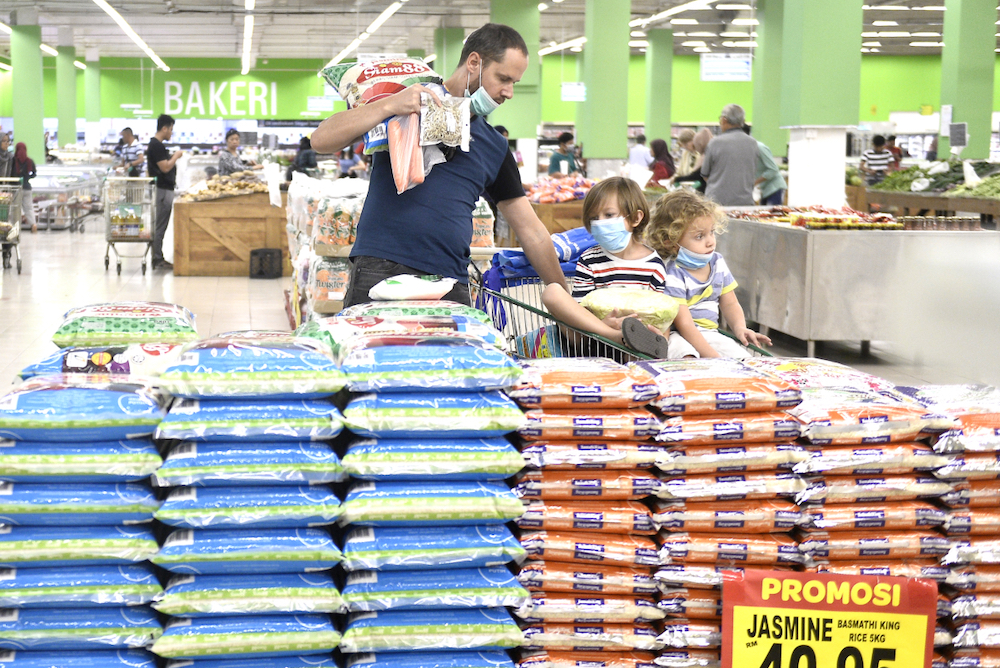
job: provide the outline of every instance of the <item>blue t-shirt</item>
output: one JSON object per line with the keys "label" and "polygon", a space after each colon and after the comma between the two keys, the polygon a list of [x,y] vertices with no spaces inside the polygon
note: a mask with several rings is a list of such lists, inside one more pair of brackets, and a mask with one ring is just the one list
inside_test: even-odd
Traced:
{"label": "blue t-shirt", "polygon": [[455,278],[462,283],[468,283],[469,250],[472,237],[472,212],[480,196],[486,191],[495,203],[524,196],[517,169],[509,150],[507,140],[480,117],[473,117],[471,124],[470,152],[458,150],[450,161],[435,165],[423,183],[397,195],[388,152],[374,153],[369,190],[358,225],[356,240],[351,256],[371,256],[393,261],[423,272]]}

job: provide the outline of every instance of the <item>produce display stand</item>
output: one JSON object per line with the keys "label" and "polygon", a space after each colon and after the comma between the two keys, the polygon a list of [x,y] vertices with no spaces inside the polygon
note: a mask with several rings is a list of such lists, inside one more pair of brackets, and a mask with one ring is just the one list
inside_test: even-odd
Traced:
{"label": "produce display stand", "polygon": [[[106,180],[104,188],[106,241],[107,245],[104,261],[106,272],[110,265],[110,252],[114,252],[116,260],[116,271],[120,276],[122,267],[121,257],[141,257],[141,269],[144,276],[147,269],[147,256],[151,253],[152,233],[155,217],[155,178],[145,178],[111,177]],[[117,246],[119,243],[144,245],[142,255],[127,255],[119,253]]]}
{"label": "produce display stand", "polygon": [[884,207],[896,206],[900,209],[899,215],[918,215],[922,211],[947,212],[952,215],[956,212],[971,212],[996,217],[1000,216],[1000,199],[994,199],[963,197],[946,197],[940,194],[933,194],[881,191],[868,188],[866,194],[867,204],[878,204]]}
{"label": "produce display stand", "polygon": [[564,232],[582,226],[583,208],[583,200],[575,200],[567,202],[552,204],[546,204],[532,203],[535,212],[550,234]]}
{"label": "produce display stand", "polygon": [[22,270],[22,261],[19,249],[19,245],[21,213],[21,204],[23,193],[20,178],[0,178],[0,254],[2,254],[2,269],[10,268],[12,257],[16,259],[16,268],[19,275]]}

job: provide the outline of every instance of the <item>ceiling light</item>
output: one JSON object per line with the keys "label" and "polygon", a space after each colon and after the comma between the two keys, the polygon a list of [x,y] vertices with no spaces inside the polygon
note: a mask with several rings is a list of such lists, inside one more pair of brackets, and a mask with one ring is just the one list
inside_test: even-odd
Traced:
{"label": "ceiling light", "polygon": [[582,47],[578,46],[574,46],[569,49],[571,52],[578,53],[582,52]]}
{"label": "ceiling light", "polygon": [[711,4],[717,0],[689,0],[689,1],[645,18],[635,19],[629,22],[629,27],[644,26],[649,24],[689,10],[698,10],[711,9]]}
{"label": "ceiling light", "polygon": [[860,49],[861,53],[869,53],[871,49],[863,47]]}
{"label": "ceiling light", "polygon": [[915,11],[945,11],[947,7],[943,6],[923,6],[919,7],[911,7]]}
{"label": "ceiling light", "polygon": [[717,37],[716,33],[708,32],[692,32],[687,34],[687,36],[692,37]]}
{"label": "ceiling light", "polygon": [[915,32],[910,35],[916,37],[940,37],[942,36],[940,32]]}
{"label": "ceiling light", "polygon": [[883,5],[879,6],[869,5],[863,5],[864,10],[892,11],[903,11],[911,9],[907,6],[895,5]]}
{"label": "ceiling light", "polygon": [[677,31],[673,32],[673,37],[686,37],[688,33],[684,32],[678,32]]}
{"label": "ceiling light", "polygon": [[881,49],[877,48],[873,48],[869,50],[873,53],[879,53]]}
{"label": "ceiling light", "polygon": [[698,25],[699,23],[696,19],[686,18],[679,18],[675,19],[671,19],[670,24],[673,25]]}
{"label": "ceiling light", "polygon": [[880,33],[876,32],[872,32],[871,31],[867,32],[862,32],[861,35],[864,38],[878,37]]}
{"label": "ceiling light", "polygon": [[110,6],[106,0],[93,0],[96,4],[104,10],[119,26],[153,61],[159,68],[165,71],[170,71],[170,69],[152,50],[113,7]]}
{"label": "ceiling light", "polygon": [[538,5],[538,9],[541,13],[541,11],[545,11],[548,7],[549,6],[545,3],[539,3]]}
{"label": "ceiling light", "polygon": [[637,48],[648,47],[648,41],[644,40],[632,40],[628,42],[629,48]]}
{"label": "ceiling light", "polygon": [[737,18],[732,21],[732,25],[753,26],[759,25],[759,21],[755,18]]}
{"label": "ceiling light", "polygon": [[44,52],[52,56],[58,56],[58,51],[55,49],[43,43],[44,44],[40,44],[40,49]]}
{"label": "ceiling light", "polygon": [[255,1],[257,0],[245,0],[245,10],[249,11],[253,11],[255,8]]}
{"label": "ceiling light", "polygon": [[244,17],[243,51],[242,56],[242,66],[241,75],[248,75],[250,68],[251,52],[252,38],[254,26],[254,16],[249,14]]}
{"label": "ceiling light", "polygon": [[944,47],[944,43],[942,42],[919,41],[909,42],[909,46],[914,47],[922,47],[937,48]]}
{"label": "ceiling light", "polygon": [[753,48],[757,47],[757,43],[754,41],[727,41],[723,42],[723,47],[734,48]]}
{"label": "ceiling light", "polygon": [[736,31],[726,31],[719,34],[720,37],[737,38],[745,37],[749,37],[750,33],[746,32]]}
{"label": "ceiling light", "polygon": [[630,32],[630,37],[635,37],[637,38],[642,37],[646,37],[646,33],[644,31],[638,30],[634,30]]}
{"label": "ceiling light", "polygon": [[81,70],[86,70],[87,66],[82,62],[77,60],[74,60],[73,65],[74,63],[74,66]]}
{"label": "ceiling light", "polygon": [[555,3],[559,3],[563,2],[563,0],[551,0]]}
{"label": "ceiling light", "polygon": [[12,71],[12,67],[11,66],[4,63],[0,62],[0,70],[2,70],[8,72]]}
{"label": "ceiling light", "polygon": [[886,31],[882,32],[878,32],[877,36],[883,38],[906,38],[911,36],[909,32],[901,31]]}
{"label": "ceiling light", "polygon": [[712,52],[710,48],[706,47],[697,47],[692,51],[699,53],[710,53]]}
{"label": "ceiling light", "polygon": [[862,43],[863,48],[864,47],[880,47],[881,43],[878,41],[868,41]]}
{"label": "ceiling light", "polygon": [[429,63],[434,61],[436,58],[436,53],[434,53],[427,56],[423,59],[425,63]]}
{"label": "ceiling light", "polygon": [[886,27],[897,26],[900,24],[896,21],[886,20],[877,20],[872,22],[872,25],[878,27]]}
{"label": "ceiling light", "polygon": [[6,33],[10,34],[12,33],[12,29],[8,25],[1,22],[0,23],[0,31],[6,32]]}
{"label": "ceiling light", "polygon": [[716,10],[729,11],[752,11],[753,7],[748,4],[726,4],[724,3],[716,5]]}
{"label": "ceiling light", "polygon": [[357,39],[360,41],[364,41],[370,37],[370,33],[366,31],[364,31],[359,35]]}
{"label": "ceiling light", "polygon": [[396,1],[389,5],[368,27],[365,32],[372,34],[377,30],[397,11],[401,8],[403,3]]}
{"label": "ceiling light", "polygon": [[688,47],[703,47],[707,44],[703,41],[686,41],[682,42],[681,46]]}
{"label": "ceiling light", "polygon": [[539,50],[538,53],[541,56],[578,46],[582,46],[586,41],[586,37],[579,37],[572,40],[552,45]]}

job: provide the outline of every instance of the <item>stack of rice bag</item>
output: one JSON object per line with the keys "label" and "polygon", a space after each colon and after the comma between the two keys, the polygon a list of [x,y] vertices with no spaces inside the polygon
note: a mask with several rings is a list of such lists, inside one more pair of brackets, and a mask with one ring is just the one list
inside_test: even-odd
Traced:
{"label": "stack of rice bag", "polygon": [[524,461],[504,436],[520,427],[524,414],[500,390],[516,382],[521,370],[498,346],[503,341],[481,311],[446,301],[374,302],[305,326],[301,333],[329,340],[352,393],[344,410],[345,423],[357,438],[349,443],[343,462],[352,482],[343,505],[345,587],[342,595],[349,612],[341,647],[350,665],[420,668],[491,668],[511,665],[504,650],[521,645],[522,635],[506,608],[522,605],[529,595],[504,565],[524,553],[505,523],[521,515],[523,508],[504,480],[521,469]]}
{"label": "stack of rice bag", "polygon": [[166,369],[159,378],[160,385],[176,397],[155,435],[168,454],[154,481],[170,490],[155,517],[171,530],[152,561],[172,574],[165,591],[154,607],[171,618],[152,650],[161,657],[192,661],[192,666],[214,668],[235,660],[240,666],[271,665],[280,657],[281,665],[335,666],[331,653],[341,639],[330,615],[343,611],[343,603],[330,571],[342,558],[328,528],[341,515],[340,501],[329,485],[343,479],[342,465],[330,442],[342,429],[342,416],[330,398],[346,383],[327,346],[315,340],[297,338],[286,332],[233,332],[187,345],[177,362]]}
{"label": "stack of rice bag", "polygon": [[640,369],[624,367],[610,360],[557,358],[523,362],[524,376],[509,393],[527,412],[527,422],[520,432],[523,454],[532,469],[518,478],[517,491],[527,506],[524,515],[517,520],[528,559],[517,577],[532,593],[531,602],[518,611],[526,635],[526,648],[519,665],[523,668],[568,668],[584,665],[632,667],[652,665],[660,646],[655,625],[667,615],[656,606],[657,586],[651,575],[659,559],[653,536],[656,532],[651,510],[643,501],[656,493],[660,481],[650,472],[659,449],[652,440],[660,421],[644,407],[659,395],[651,374]]}

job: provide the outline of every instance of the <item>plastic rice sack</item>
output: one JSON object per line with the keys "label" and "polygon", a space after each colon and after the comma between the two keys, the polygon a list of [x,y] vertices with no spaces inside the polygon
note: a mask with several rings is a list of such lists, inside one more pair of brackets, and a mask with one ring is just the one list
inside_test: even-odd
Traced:
{"label": "plastic rice sack", "polygon": [[322,572],[293,574],[256,575],[250,577],[243,575],[175,575],[171,578],[163,595],[153,606],[157,611],[176,617],[196,617],[214,615],[299,613],[339,613],[345,610],[344,603],[330,575]]}
{"label": "plastic rice sack", "polygon": [[151,568],[146,565],[128,565],[115,566],[90,566],[86,568],[71,567],[0,569],[0,608],[58,608],[106,606],[134,606],[148,604],[164,592]]}
{"label": "plastic rice sack", "polygon": [[483,524],[472,526],[443,526],[410,528],[358,527],[346,533],[343,566],[345,570],[374,569],[381,571],[423,569],[437,569],[445,567],[486,567],[502,565],[523,558],[525,550],[504,524]]}
{"label": "plastic rice sack", "polygon": [[[977,621],[959,625],[954,636],[953,643],[956,648],[1000,648],[1000,622],[990,621]],[[934,646],[938,646],[937,640]]]}
{"label": "plastic rice sack", "polygon": [[478,438],[503,435],[518,429],[524,423],[524,414],[512,401],[500,392],[491,392],[439,394],[403,393],[359,395],[350,400],[344,411],[344,418],[351,431],[363,437],[420,438],[432,434],[445,438]]}
{"label": "plastic rice sack", "polygon": [[661,425],[657,417],[643,408],[593,410],[579,407],[571,410],[532,409],[526,412],[526,422],[518,429],[519,435],[528,440],[564,440],[601,439],[635,441],[642,441],[650,439],[659,433]]}
{"label": "plastic rice sack", "polygon": [[345,386],[346,379],[334,362],[328,348],[314,339],[282,340],[272,337],[254,337],[252,331],[227,337],[214,337],[186,346],[179,359],[163,371],[158,380],[159,385],[175,396],[194,398],[318,398],[336,393]]}
{"label": "plastic rice sack", "polygon": [[664,419],[660,430],[656,437],[657,441],[672,443],[682,443],[689,446],[708,445],[726,442],[736,443],[751,442],[786,442],[798,438],[800,434],[800,425],[796,420],[781,412],[695,417],[672,417]]}
{"label": "plastic rice sack", "polygon": [[959,565],[952,568],[941,567],[945,573],[944,582],[962,592],[987,592],[1000,593],[1000,565],[977,564],[973,565]]}
{"label": "plastic rice sack", "polygon": [[145,650],[123,649],[125,650],[90,650],[83,652],[66,652],[0,650],[0,668],[157,668],[156,657]]}
{"label": "plastic rice sack", "polygon": [[866,393],[895,393],[895,385],[884,379],[835,362],[813,358],[756,357],[742,361],[745,365],[752,369],[775,376],[802,390],[827,389]]}
{"label": "plastic rice sack", "polygon": [[655,566],[659,564],[659,557],[656,544],[648,537],[623,534],[607,534],[578,532],[552,532],[541,531],[522,534],[521,541],[529,559],[562,562],[632,566]]}
{"label": "plastic rice sack", "polygon": [[955,486],[953,490],[941,496],[941,500],[950,507],[995,508],[1000,504],[1000,481],[992,480],[972,479],[974,480],[950,481]]}
{"label": "plastic rice sack", "polygon": [[473,317],[469,315],[414,315],[410,316],[390,316],[328,317],[304,323],[296,332],[298,336],[318,339],[330,346],[333,351],[337,352],[341,346],[355,336],[370,334],[396,335],[403,334],[441,332],[451,332],[462,333],[475,337],[484,342],[501,348],[507,345],[504,337],[491,323],[483,322],[479,316]]}
{"label": "plastic rice sack", "polygon": [[655,494],[659,488],[660,482],[657,477],[647,472],[639,471],[529,471],[520,476],[514,490],[519,497],[526,499],[567,500],[633,500],[645,498]]}
{"label": "plastic rice sack", "polygon": [[156,431],[156,439],[169,439],[199,441],[230,441],[240,438],[250,438],[260,441],[278,441],[325,440],[335,437],[342,430],[342,417],[334,404],[324,400],[224,400],[202,401],[194,399],[181,399],[175,401]]}
{"label": "plastic rice sack", "polygon": [[175,445],[153,477],[154,483],[160,486],[192,485],[202,487],[255,484],[278,485],[325,484],[344,480],[345,474],[339,458],[329,444],[322,442],[295,442],[259,443],[240,441],[206,443],[188,442]]}
{"label": "plastic rice sack", "polygon": [[437,610],[430,616],[424,610],[355,613],[349,616],[341,647],[343,652],[384,652],[444,650],[502,650],[521,646],[523,639],[522,633],[505,608],[492,609],[477,608],[473,609]]}
{"label": "plastic rice sack", "polygon": [[548,531],[591,531],[607,533],[629,533],[650,535],[656,533],[652,516],[647,506],[637,502],[619,501],[563,501],[547,500],[532,500],[527,506],[523,515],[515,521],[521,529],[538,529]]}
{"label": "plastic rice sack", "polygon": [[365,334],[356,336],[342,343],[338,350],[338,364],[347,376],[347,385],[353,392],[474,391],[506,388],[514,384],[521,375],[521,369],[512,358],[496,347],[484,342],[474,335],[457,332],[423,332],[400,334]]}
{"label": "plastic rice sack", "polygon": [[362,526],[413,526],[451,524],[486,524],[509,521],[523,514],[523,505],[505,484],[475,481],[455,481],[451,482],[426,482],[418,486],[407,482],[363,482],[354,484],[346,496],[340,521],[342,525],[350,523]]}
{"label": "plastic rice sack", "polygon": [[821,450],[812,450],[810,458],[795,466],[794,470],[799,474],[856,475],[898,474],[932,471],[948,464],[950,459],[937,454],[927,445],[916,443],[863,448],[846,446],[832,447],[825,447]]}
{"label": "plastic rice sack", "polygon": [[685,533],[668,533],[661,536],[660,559],[663,564],[682,563],[750,564],[760,565],[771,564],[798,564],[804,561],[795,540],[783,534],[767,534],[748,536],[733,534],[711,533],[707,534]]}
{"label": "plastic rice sack", "polygon": [[146,379],[155,378],[181,355],[181,346],[176,344],[148,343],[116,346],[76,347],[64,348],[50,355],[39,362],[25,367],[20,374],[22,380],[38,376],[79,373],[93,375],[107,374],[117,376],[129,376]]}
{"label": "plastic rice sack", "polygon": [[159,546],[149,528],[134,527],[14,527],[0,525],[0,568],[73,566],[71,567],[129,563],[145,561],[157,552]]}
{"label": "plastic rice sack", "polygon": [[654,376],[660,396],[653,404],[667,414],[699,415],[721,413],[767,412],[791,408],[801,402],[801,393],[797,387],[770,374],[749,368],[739,360],[728,358],[705,359],[659,360],[638,362],[631,365],[647,371]]}
{"label": "plastic rice sack", "polygon": [[52,339],[58,347],[83,346],[108,346],[137,343],[185,343],[198,339],[193,314],[187,309],[174,304],[151,302],[120,302],[97,304],[75,308],[68,311]]}
{"label": "plastic rice sack", "polygon": [[571,409],[583,406],[595,408],[627,408],[644,406],[658,397],[659,392],[651,375],[642,369],[635,367],[627,367],[605,358],[552,358],[540,360],[529,360],[521,363],[524,373],[515,386],[508,390],[508,395],[524,407],[537,407],[553,409]]}
{"label": "plastic rice sack", "polygon": [[681,501],[667,501],[657,500],[654,505],[653,521],[668,532],[711,533],[725,531],[754,534],[761,534],[793,530],[803,521],[803,513],[793,504],[784,500],[761,500],[751,505],[743,501],[726,501],[711,503],[701,503]]}
{"label": "plastic rice sack", "polygon": [[823,479],[810,479],[807,487],[797,495],[796,502],[801,505],[805,503],[870,503],[882,501],[906,501],[921,498],[942,496],[951,490],[951,484],[933,477],[915,476],[828,476]]}
{"label": "plastic rice sack", "polygon": [[657,606],[671,617],[685,617],[695,619],[721,619],[722,609],[721,591],[708,589],[680,588],[678,589],[667,589],[662,592]]}
{"label": "plastic rice sack", "polygon": [[811,454],[803,447],[793,444],[746,444],[748,445],[674,447],[662,450],[657,460],[657,465],[665,475],[673,476],[750,471],[770,471],[776,469],[791,469],[794,465],[807,460]]}
{"label": "plastic rice sack", "polygon": [[943,564],[989,564],[993,565],[1000,564],[1000,538],[994,536],[974,536],[966,538],[952,540],[951,548],[947,555],[941,560]]}
{"label": "plastic rice sack", "polygon": [[663,623],[663,629],[658,639],[666,648],[716,648],[721,646],[722,640],[721,623],[705,620],[669,619]]}
{"label": "plastic rice sack", "polygon": [[934,447],[941,452],[954,452],[971,451],[980,452],[1000,450],[1000,388],[986,385],[970,384],[966,385],[935,385],[920,387],[898,387],[899,391],[935,411],[942,412],[957,419],[958,423],[956,428],[941,435]]}
{"label": "plastic rice sack", "polygon": [[438,651],[434,652],[375,653],[355,654],[346,656],[347,668],[514,668],[514,664],[506,652],[498,651],[473,652],[469,651]]}
{"label": "plastic rice sack", "polygon": [[149,560],[172,573],[204,575],[298,573],[331,569],[341,560],[342,555],[326,531],[313,529],[206,530],[176,530],[168,535],[159,552]]}
{"label": "plastic rice sack", "polygon": [[567,595],[544,592],[533,593],[530,601],[516,611],[517,617],[526,622],[581,622],[594,621],[602,623],[623,623],[637,621],[651,622],[665,618],[665,613],[657,608],[652,599],[647,597],[609,596],[590,594],[584,596],[578,593]]}
{"label": "plastic rice sack", "polygon": [[656,665],[662,668],[721,668],[720,651],[683,648],[669,648],[660,652],[656,659]]}
{"label": "plastic rice sack", "polygon": [[327,615],[254,615],[175,619],[168,622],[161,636],[150,649],[161,657],[194,659],[204,657],[248,658],[330,652],[340,643],[340,636]]}
{"label": "plastic rice sack", "polygon": [[948,513],[927,502],[915,501],[903,501],[890,503],[835,504],[816,506],[807,506],[802,509],[805,526],[814,529],[838,532],[856,530],[888,530],[893,531],[935,528],[945,524],[949,517]]}
{"label": "plastic rice sack", "polygon": [[379,572],[373,570],[355,571],[348,574],[343,592],[343,599],[351,612],[416,609],[427,610],[451,608],[516,607],[525,603],[530,595],[506,568],[501,567],[485,568],[462,568],[431,570]]}
{"label": "plastic rice sack", "polygon": [[492,325],[492,321],[489,315],[478,309],[447,300],[427,301],[413,300],[411,301],[376,302],[360,304],[349,307],[340,312],[339,316],[351,318],[366,317],[407,318],[429,316],[464,316],[481,322],[488,325]]}
{"label": "plastic rice sack", "polygon": [[877,559],[875,560],[862,560],[822,563],[810,565],[804,570],[811,572],[845,575],[885,576],[928,579],[943,583],[952,571],[947,567],[941,566],[936,559],[907,560]]}
{"label": "plastic rice sack", "polygon": [[952,614],[957,619],[968,619],[977,618],[996,619],[1000,618],[1000,594],[966,594],[956,597],[952,602]]}
{"label": "plastic rice sack", "polygon": [[695,563],[680,563],[661,566],[654,575],[655,580],[660,584],[662,589],[684,587],[703,588],[710,589],[721,588],[725,580],[739,577],[744,572],[748,570],[791,570],[791,566],[779,566],[771,565],[755,568],[746,568],[736,565],[722,565]]}
{"label": "plastic rice sack", "polygon": [[599,288],[588,292],[580,304],[602,320],[615,311],[623,313],[635,314],[643,323],[664,331],[671,325],[678,313],[679,303],[671,297],[659,291],[646,289],[624,288]]}
{"label": "plastic rice sack", "polygon": [[573,593],[596,593],[612,595],[631,595],[650,596],[658,592],[658,588],[647,568],[632,568],[620,566],[601,566],[577,563],[569,564],[551,561],[528,561],[521,568],[517,576],[518,580],[530,591],[562,592]]}
{"label": "plastic rice sack", "polygon": [[893,532],[812,532],[804,534],[799,544],[799,549],[813,560],[846,561],[853,561],[878,558],[895,560],[914,559],[945,556],[952,545],[947,538],[927,531]]}
{"label": "plastic rice sack", "polygon": [[[947,668],[1000,668],[1000,650],[976,648],[960,649],[955,651],[950,662],[946,663]],[[935,662],[932,668],[938,668],[935,658]]]}
{"label": "plastic rice sack", "polygon": [[662,647],[662,643],[658,641],[656,631],[652,626],[643,623],[623,624],[609,624],[593,623],[579,624],[539,623],[524,627],[524,647],[531,649],[535,648],[562,651],[584,651],[625,652],[633,650],[656,651]]}
{"label": "plastic rice sack", "polygon": [[730,501],[741,499],[773,499],[781,497],[793,497],[807,489],[807,482],[792,472],[759,472],[742,474],[692,476],[662,480],[656,495],[662,499],[681,499],[694,502]]}
{"label": "plastic rice sack", "polygon": [[977,509],[970,509],[953,511],[947,514],[947,521],[943,524],[947,534],[952,535],[995,535],[1000,534],[1000,513],[995,509]]}
{"label": "plastic rice sack", "polygon": [[528,465],[540,469],[553,470],[606,469],[614,470],[651,468],[657,461],[662,448],[656,444],[619,441],[587,442],[558,441],[534,441],[523,444],[521,452]]}
{"label": "plastic rice sack", "polygon": [[934,633],[933,640],[935,648],[946,648],[950,649],[954,643],[955,638],[951,628],[944,626],[939,622],[935,628]]}
{"label": "plastic rice sack", "polygon": [[1000,479],[1000,452],[992,452],[988,453],[968,453],[949,459],[947,465],[939,469],[934,473],[939,477],[947,479]]}
{"label": "plastic rice sack", "polygon": [[438,438],[358,440],[351,443],[343,460],[344,469],[353,476],[363,480],[387,481],[446,480],[502,480],[519,472],[524,466],[524,458],[506,439],[497,437],[486,439],[442,439]]}
{"label": "plastic rice sack", "polygon": [[76,650],[126,648],[142,648],[158,638],[162,630],[156,614],[146,606],[132,607],[92,608],[83,613],[78,609],[68,608],[4,610],[0,618],[0,649],[29,650]]}
{"label": "plastic rice sack", "polygon": [[156,519],[170,526],[184,528],[290,528],[332,525],[340,513],[340,500],[327,487],[292,487],[288,486],[256,487],[249,488],[216,488],[202,489],[187,487],[173,490],[156,513]]}
{"label": "plastic rice sack", "polygon": [[591,668],[655,668],[654,660],[656,655],[650,652],[632,652],[610,653],[579,651],[537,651],[523,653],[520,660],[517,664],[518,668],[577,668],[584,666]]}
{"label": "plastic rice sack", "polygon": [[0,524],[19,526],[114,526],[150,522],[160,503],[147,485],[125,483],[113,484],[64,485],[60,484],[28,484],[0,482]]}
{"label": "plastic rice sack", "polygon": [[101,441],[138,438],[151,435],[163,417],[163,396],[142,384],[115,381],[106,376],[90,376],[82,374],[68,374],[59,376],[46,376],[28,380],[0,399],[0,438],[53,442]]}
{"label": "plastic rice sack", "polygon": [[967,452],[992,452],[1000,450],[1000,408],[997,413],[963,414],[955,416],[957,427],[941,434],[934,445],[936,451],[944,453]]}
{"label": "plastic rice sack", "polygon": [[0,480],[18,483],[115,483],[136,482],[146,479],[159,468],[163,460],[149,438],[126,441],[108,441],[88,443],[53,443],[0,440]]}
{"label": "plastic rice sack", "polygon": [[455,279],[434,275],[420,275],[401,274],[384,279],[369,290],[368,298],[374,301],[440,300],[454,288],[457,283]]}
{"label": "plastic rice sack", "polygon": [[338,662],[328,653],[320,654],[292,655],[278,657],[260,658],[219,659],[203,658],[196,660],[172,660],[167,662],[166,668],[340,668]]}

